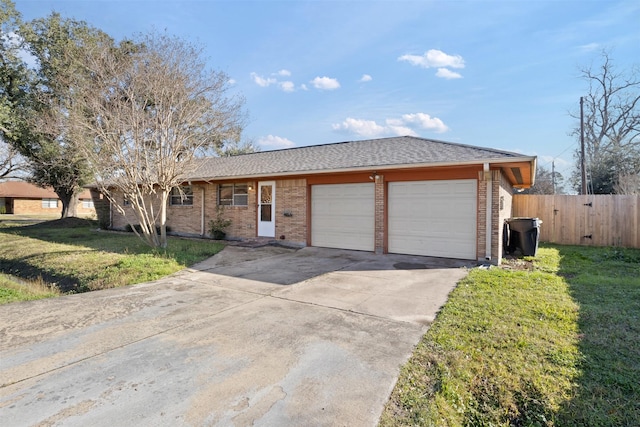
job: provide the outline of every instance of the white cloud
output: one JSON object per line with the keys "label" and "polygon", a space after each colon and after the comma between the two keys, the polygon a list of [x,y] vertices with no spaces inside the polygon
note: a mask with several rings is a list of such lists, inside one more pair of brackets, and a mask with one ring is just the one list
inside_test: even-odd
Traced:
{"label": "white cloud", "polygon": [[597,43],[593,42],[588,44],[578,46],[579,49],[583,52],[592,52],[597,50],[600,49],[601,45]]}
{"label": "white cloud", "polygon": [[372,77],[371,76],[367,74],[362,74],[364,75],[360,78],[359,82],[367,82],[372,81]]}
{"label": "white cloud", "polygon": [[438,70],[435,75],[438,77],[446,79],[457,79],[462,78],[462,75],[456,72],[450,70],[446,68],[438,68]]}
{"label": "white cloud", "polygon": [[228,80],[228,84],[230,85],[234,85],[238,82],[235,79],[231,78]]}
{"label": "white cloud", "polygon": [[251,75],[252,78],[255,83],[262,87],[267,87],[278,82],[275,78],[265,78],[261,76],[254,72],[252,72]]}
{"label": "white cloud", "polygon": [[291,72],[289,70],[283,69],[275,73],[275,75],[288,77],[291,76]]}
{"label": "white cloud", "polygon": [[436,49],[430,49],[422,56],[406,54],[399,57],[398,60],[408,62],[413,65],[425,68],[440,68],[444,67],[459,68],[465,68],[465,62],[461,55],[450,55]]}
{"label": "white cloud", "polygon": [[281,89],[285,92],[291,92],[295,91],[295,85],[293,82],[289,81],[285,81],[283,82],[279,82],[279,85]]}
{"label": "white cloud", "polygon": [[423,113],[416,113],[414,114],[406,114],[402,116],[402,119],[405,124],[414,124],[419,126],[420,128],[434,131],[438,133],[444,133],[450,129],[445,125],[441,119],[435,117],[431,117],[429,114]]}
{"label": "white cloud", "polygon": [[414,130],[406,126],[398,125],[389,125],[388,123],[388,127],[389,133],[400,136],[419,136]]}
{"label": "white cloud", "polygon": [[334,131],[344,132],[370,138],[378,137],[388,135],[403,136],[401,135],[419,136],[417,129],[422,129],[438,133],[442,133],[449,130],[442,120],[425,113],[416,113],[412,114],[405,114],[398,118],[390,118],[386,119],[384,125],[379,124],[375,121],[371,120],[357,119],[349,117],[341,123],[331,125]]}
{"label": "white cloud", "polygon": [[373,138],[374,137],[381,136],[387,133],[387,129],[374,121],[350,118],[350,117],[341,123],[332,125],[333,129],[337,131],[343,131],[345,132]]}
{"label": "white cloud", "polygon": [[281,137],[272,135],[267,135],[269,136],[262,137],[258,139],[258,143],[262,148],[269,149],[279,149],[290,148],[295,147],[295,143],[291,141],[286,138]]}
{"label": "white cloud", "polygon": [[339,88],[340,84],[337,79],[332,78],[326,77],[318,77],[314,78],[311,82],[316,89],[323,90],[334,90]]}
{"label": "white cloud", "polygon": [[307,84],[301,84],[300,87],[300,89],[307,91],[308,89],[309,88],[305,85]]}

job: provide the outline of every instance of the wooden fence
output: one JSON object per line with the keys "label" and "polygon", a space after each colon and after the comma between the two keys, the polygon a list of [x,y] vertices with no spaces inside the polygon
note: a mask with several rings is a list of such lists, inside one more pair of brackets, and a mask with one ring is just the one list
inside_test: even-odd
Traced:
{"label": "wooden fence", "polygon": [[516,194],[513,198],[513,217],[536,217],[542,220],[540,231],[540,241],[562,244],[600,246],[618,246],[636,248],[640,248],[640,196],[608,195],[521,195]]}

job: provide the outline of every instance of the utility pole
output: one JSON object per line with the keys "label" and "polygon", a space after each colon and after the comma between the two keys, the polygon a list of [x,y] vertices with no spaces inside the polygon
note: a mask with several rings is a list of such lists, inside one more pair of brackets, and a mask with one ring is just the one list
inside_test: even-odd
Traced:
{"label": "utility pole", "polygon": [[555,196],[556,192],[556,186],[555,167],[555,162],[553,159],[552,164],[552,185],[553,193]]}
{"label": "utility pole", "polygon": [[581,153],[581,194],[586,196],[587,192],[586,169],[585,149],[584,136],[584,127],[583,104],[583,97],[580,97],[580,131]]}

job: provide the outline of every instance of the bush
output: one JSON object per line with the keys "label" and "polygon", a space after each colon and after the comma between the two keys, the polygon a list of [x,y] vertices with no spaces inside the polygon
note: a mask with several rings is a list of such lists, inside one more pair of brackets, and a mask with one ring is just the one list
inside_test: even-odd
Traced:
{"label": "bush", "polygon": [[232,221],[229,219],[224,218],[224,209],[218,206],[216,210],[216,218],[209,221],[209,231],[211,235],[214,239],[221,240],[225,238],[226,234],[225,230],[231,225]]}

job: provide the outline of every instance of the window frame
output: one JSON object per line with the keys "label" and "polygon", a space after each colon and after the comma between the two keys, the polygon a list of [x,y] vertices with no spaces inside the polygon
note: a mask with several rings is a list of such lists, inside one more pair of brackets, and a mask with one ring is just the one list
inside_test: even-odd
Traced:
{"label": "window frame", "polygon": [[170,206],[193,206],[194,201],[194,197],[193,188],[191,185],[184,185],[179,188],[177,187],[173,187],[169,195],[169,202]]}
{"label": "window frame", "polygon": [[95,207],[95,205],[92,199],[81,199],[82,204],[82,208],[87,209],[94,209]]}
{"label": "window frame", "polygon": [[[57,209],[59,206],[59,200],[56,198],[42,198],[41,207],[44,209]],[[52,206],[52,202],[54,202],[53,204]]]}
{"label": "window frame", "polygon": [[[218,184],[217,199],[217,206],[225,206],[246,207],[249,205],[249,201],[248,197],[249,193],[249,183],[243,182],[239,182],[233,183]],[[231,188],[231,194],[230,198],[222,198],[222,193],[223,189],[227,189]],[[244,199],[244,203],[238,203],[238,201]]]}

